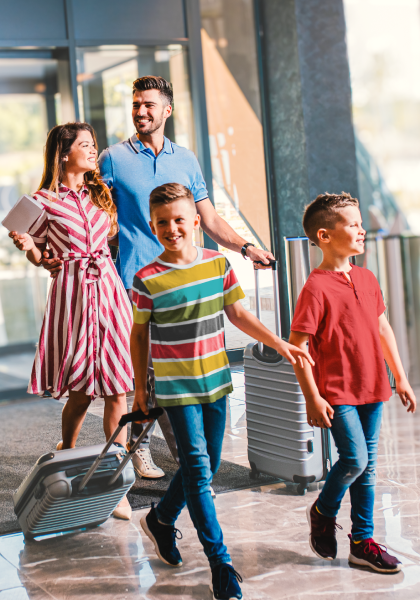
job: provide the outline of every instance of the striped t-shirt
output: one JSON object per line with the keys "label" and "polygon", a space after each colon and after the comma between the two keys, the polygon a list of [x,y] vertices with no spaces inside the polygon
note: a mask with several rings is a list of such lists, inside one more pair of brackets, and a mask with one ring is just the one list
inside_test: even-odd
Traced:
{"label": "striped t-shirt", "polygon": [[224,306],[229,305],[245,297],[233,270],[227,259],[221,253],[197,247],[197,259],[186,265],[177,265],[164,262],[158,258],[135,274],[133,285],[133,315],[135,324],[144,324],[151,320],[151,348],[155,377],[155,391],[158,404],[163,407],[214,402],[233,390],[230,371],[224,343]]}

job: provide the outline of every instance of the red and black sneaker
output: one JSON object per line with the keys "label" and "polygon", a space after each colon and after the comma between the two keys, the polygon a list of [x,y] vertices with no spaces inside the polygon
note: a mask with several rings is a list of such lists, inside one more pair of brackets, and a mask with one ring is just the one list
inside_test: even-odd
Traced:
{"label": "red and black sneaker", "polygon": [[319,558],[327,560],[332,560],[336,558],[337,552],[336,529],[342,529],[342,527],[336,523],[336,517],[332,518],[322,515],[316,508],[316,502],[311,507],[307,506],[307,517],[310,528],[309,544],[312,550]]}
{"label": "red and black sneaker", "polygon": [[349,562],[356,565],[368,567],[380,573],[398,573],[401,569],[401,564],[397,558],[388,554],[386,547],[377,543],[371,538],[363,540],[357,544],[352,541],[352,537],[349,533],[350,547]]}

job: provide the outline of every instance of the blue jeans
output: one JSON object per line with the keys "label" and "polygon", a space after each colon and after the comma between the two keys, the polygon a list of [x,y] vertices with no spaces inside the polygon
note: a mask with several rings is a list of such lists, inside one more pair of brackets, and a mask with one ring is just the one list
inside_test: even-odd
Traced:
{"label": "blue jeans", "polygon": [[331,469],[317,502],[317,507],[322,514],[328,517],[335,517],[339,510],[342,499],[346,491],[350,488],[351,505],[352,537],[355,542],[373,537],[373,515],[376,479],[376,469],[378,445],[383,409],[383,403],[379,402],[357,406],[344,405],[334,406],[334,416],[332,420],[331,432],[338,450],[339,459]]}
{"label": "blue jeans", "polygon": [[186,504],[211,568],[219,564],[230,562],[230,557],[224,544],[222,531],[217,520],[216,512],[210,489],[213,475],[217,472],[220,463],[226,416],[226,396],[213,403],[198,405],[167,407],[166,410],[173,429],[178,449],[180,468],[174,476],[166,493],[156,508],[157,516],[162,524],[173,525]]}

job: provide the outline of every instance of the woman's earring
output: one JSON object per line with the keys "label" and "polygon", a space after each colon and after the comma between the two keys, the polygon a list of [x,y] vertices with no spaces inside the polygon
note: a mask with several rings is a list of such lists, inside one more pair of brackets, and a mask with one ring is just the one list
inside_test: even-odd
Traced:
{"label": "woman's earring", "polygon": [[63,158],[63,161],[68,161],[68,157],[67,156]]}

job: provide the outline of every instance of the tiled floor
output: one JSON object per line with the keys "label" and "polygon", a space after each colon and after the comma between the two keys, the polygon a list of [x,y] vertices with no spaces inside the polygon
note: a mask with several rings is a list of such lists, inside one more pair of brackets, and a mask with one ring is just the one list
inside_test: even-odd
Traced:
{"label": "tiled floor", "polygon": [[[420,598],[420,415],[407,416],[398,399],[394,398],[386,407],[380,445],[377,493],[375,508],[375,535],[378,541],[387,545],[403,563],[402,573],[394,575],[381,575],[349,567],[347,533],[350,529],[349,500],[345,497],[338,519],[344,530],[338,534],[339,547],[338,558],[330,563],[316,558],[309,549],[305,508],[316,499],[317,491],[314,487],[305,497],[297,496],[293,484],[281,484],[219,495],[216,500],[218,514],[235,568],[242,574],[244,597],[250,600],[292,599],[296,600],[318,598],[358,600],[362,598],[414,600]],[[182,569],[172,569],[159,562],[149,540],[140,532],[139,519],[144,511],[135,512],[131,523],[112,519],[95,529],[26,542],[20,534],[0,537],[0,600],[85,600],[155,600],[209,600],[211,595],[208,589],[209,569],[187,512],[183,513],[177,524],[184,536],[179,545],[184,561]],[[243,375],[239,369],[234,369],[235,390],[230,399],[223,458],[247,465]]]}

